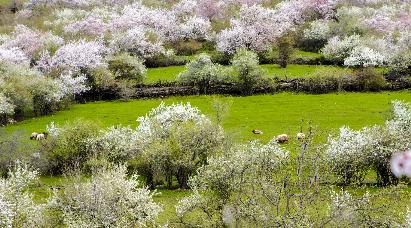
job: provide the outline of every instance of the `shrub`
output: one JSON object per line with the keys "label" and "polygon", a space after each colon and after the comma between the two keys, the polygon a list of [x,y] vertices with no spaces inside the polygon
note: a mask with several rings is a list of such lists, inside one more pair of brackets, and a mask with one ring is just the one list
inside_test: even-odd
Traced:
{"label": "shrub", "polygon": [[279,64],[281,68],[286,68],[291,58],[291,57],[293,50],[293,41],[292,37],[288,36],[284,36],[277,40],[278,44],[279,54],[278,60],[279,58]]}
{"label": "shrub", "polygon": [[357,84],[358,82],[358,88],[359,90],[368,91],[379,91],[385,86],[386,82],[382,74],[378,73],[372,68],[362,68],[364,69],[359,69],[355,71],[354,76],[353,76],[356,81]]}
{"label": "shrub", "polygon": [[[148,173],[147,179],[152,181],[161,180],[165,180],[168,184],[168,188],[172,185],[171,180],[174,175],[177,179],[181,188],[186,188],[188,178],[194,171],[198,167],[206,163],[208,156],[217,152],[224,146],[224,133],[221,127],[214,124],[196,108],[188,104],[180,104],[169,106],[162,105],[150,111],[146,117],[140,117],[138,120],[140,124],[137,130],[142,147],[142,157],[137,158],[136,164],[140,164],[144,167],[150,167],[151,172]],[[152,185],[155,183],[147,183]]]}
{"label": "shrub", "polygon": [[53,198],[53,206],[61,210],[64,224],[70,227],[130,227],[153,226],[158,215],[162,210],[160,206],[153,201],[153,193],[144,187],[140,187],[140,183],[136,174],[128,178],[126,173],[127,169],[123,164],[106,170],[101,170],[94,173],[90,180],[84,181],[80,180],[76,181],[72,184],[66,186],[64,192],[56,192]]}
{"label": "shrub", "polygon": [[0,129],[0,143],[1,147],[0,154],[0,176],[6,176],[9,170],[13,168],[16,160],[24,161],[26,163],[31,163],[31,165],[35,167],[39,167],[37,163],[31,161],[35,158],[36,154],[32,152],[35,151],[35,147],[29,143],[25,143],[22,139],[26,137],[23,137],[28,135],[23,132],[17,131],[13,133],[9,133],[4,129]]}
{"label": "shrub", "polygon": [[341,128],[339,137],[334,138],[330,138],[327,146],[326,153],[333,170],[342,180],[345,183],[350,183],[356,180],[361,182],[366,172],[373,169],[376,172],[379,183],[384,185],[397,183],[397,178],[392,175],[390,168],[390,160],[393,154],[411,147],[411,142],[409,137],[411,126],[411,106],[398,101],[393,101],[393,111],[392,118],[386,121],[384,126],[379,127],[375,126],[371,128],[366,128],[356,131],[346,128]]}
{"label": "shrub", "polygon": [[261,78],[262,74],[262,71],[259,65],[258,56],[254,52],[244,49],[239,49],[232,59],[232,64],[238,76],[239,80],[242,84],[244,93],[248,95],[252,94],[253,88]]}
{"label": "shrub", "polygon": [[198,169],[196,176],[190,178],[189,184],[193,191],[192,195],[181,200],[176,208],[177,216],[184,222],[189,222],[191,213],[195,213],[198,219],[193,225],[200,226],[206,224],[212,226],[246,226],[257,223],[262,226],[271,226],[268,224],[275,224],[275,206],[270,203],[270,200],[277,202],[277,183],[280,179],[273,173],[278,173],[283,169],[288,153],[273,141],[265,145],[258,142],[252,142],[247,145],[237,146],[226,152],[220,156],[213,156],[208,160],[208,164]]}
{"label": "shrub", "polygon": [[114,56],[109,62],[109,69],[113,72],[116,79],[123,79],[132,80],[139,83],[143,82],[146,76],[146,69],[143,63],[143,61],[136,57],[130,55],[126,53],[121,53],[121,54]]}
{"label": "shrub", "polygon": [[50,133],[48,140],[45,140],[40,149],[40,156],[46,156],[49,162],[48,172],[52,174],[61,174],[66,171],[73,170],[80,170],[84,169],[84,165],[87,160],[93,156],[93,152],[88,150],[87,143],[89,139],[95,137],[99,131],[98,125],[94,122],[82,120],[78,120],[66,124],[59,128],[47,128]]}
{"label": "shrub", "polygon": [[179,74],[177,78],[178,81],[186,83],[191,83],[199,86],[201,91],[206,94],[211,85],[216,83],[223,82],[227,77],[222,66],[212,63],[210,56],[203,54],[198,56],[196,58],[186,65],[186,71]]}
{"label": "shrub", "polygon": [[45,212],[46,206],[42,204],[36,204],[33,198],[33,195],[28,192],[27,188],[38,179],[38,173],[35,171],[31,171],[26,165],[18,163],[14,168],[9,170],[7,179],[0,179],[0,227],[40,227],[45,226]]}

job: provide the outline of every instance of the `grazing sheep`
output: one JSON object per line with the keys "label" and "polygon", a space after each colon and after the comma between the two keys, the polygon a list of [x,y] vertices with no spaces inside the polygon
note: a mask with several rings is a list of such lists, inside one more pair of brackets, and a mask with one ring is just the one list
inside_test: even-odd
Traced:
{"label": "grazing sheep", "polygon": [[281,134],[276,137],[276,141],[279,143],[283,143],[288,142],[289,138],[287,134]]}
{"label": "grazing sheep", "polygon": [[44,132],[43,133],[37,134],[36,139],[37,141],[38,139],[38,141],[47,139],[48,135],[48,133]]}
{"label": "grazing sheep", "polygon": [[33,132],[30,137],[30,140],[38,139],[37,138],[38,133],[37,132]]}
{"label": "grazing sheep", "polygon": [[302,140],[306,138],[304,137],[306,137],[304,133],[300,132],[301,133],[297,133],[297,138],[298,140]]}
{"label": "grazing sheep", "polygon": [[253,132],[251,133],[258,134],[262,134],[264,133],[260,130],[255,129],[251,131]]}

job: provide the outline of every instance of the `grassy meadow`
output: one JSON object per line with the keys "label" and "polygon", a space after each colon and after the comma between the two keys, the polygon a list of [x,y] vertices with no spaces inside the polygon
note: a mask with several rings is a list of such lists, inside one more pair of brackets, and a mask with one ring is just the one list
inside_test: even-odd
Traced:
{"label": "grassy meadow", "polygon": [[[106,101],[92,102],[85,104],[76,104],[67,109],[52,115],[28,119],[5,128],[10,131],[20,130],[28,132],[45,130],[46,125],[51,122],[60,124],[80,118],[97,122],[103,127],[115,125],[130,125],[135,128],[138,124],[135,120],[140,116],[145,115],[148,111],[157,106],[163,101],[167,104],[182,102],[190,102],[193,106],[197,106],[203,112],[213,118],[216,114],[212,107],[213,101],[218,100],[231,104],[230,110],[225,116],[222,124],[225,130],[233,135],[235,139],[246,140],[260,138],[266,142],[276,135],[283,133],[294,134],[299,131],[301,126],[306,130],[309,125],[313,127],[323,135],[327,135],[331,131],[335,130],[344,125],[357,129],[367,125],[380,124],[389,116],[390,102],[397,99],[411,102],[411,92],[404,92],[362,93],[347,93],[315,95],[284,93],[269,95],[261,95],[246,97],[204,96],[174,97],[163,99],[152,99],[124,101]],[[259,129],[263,131],[263,135],[256,136],[251,133],[251,129]]]}
{"label": "grassy meadow", "polygon": [[[293,135],[299,131],[301,126],[306,130],[311,125],[314,129],[314,133],[319,136],[320,142],[325,142],[327,135],[336,131],[339,127],[346,125],[357,129],[367,125],[382,124],[390,114],[390,101],[397,99],[411,102],[411,92],[403,92],[365,93],[347,93],[315,95],[284,93],[269,95],[262,95],[246,97],[206,96],[174,97],[159,99],[133,100],[126,102],[122,101],[102,102],[104,101],[73,105],[69,109],[47,116],[27,120],[7,127],[7,131],[26,131],[27,139],[30,132],[44,130],[46,125],[53,121],[60,124],[80,118],[97,122],[103,127],[121,124],[126,125],[137,126],[136,118],[143,115],[151,109],[159,105],[163,101],[167,104],[179,102],[189,102],[214,119],[216,114],[211,105],[216,100],[232,104],[223,121],[223,126],[236,140],[243,141],[254,139],[261,139],[266,142],[276,135],[282,133]],[[190,195],[190,190],[164,190],[160,189],[154,198],[156,202],[161,203],[164,209],[157,221],[162,224],[168,223],[176,217],[174,207],[180,198]],[[42,201],[48,196],[50,187],[60,187],[67,183],[67,179],[60,177],[41,177],[36,187],[31,190],[35,193],[37,201]],[[250,132],[253,128],[263,130],[264,135],[254,135]],[[367,187],[359,191],[377,191],[381,189]],[[291,142],[290,146],[296,145]]]}

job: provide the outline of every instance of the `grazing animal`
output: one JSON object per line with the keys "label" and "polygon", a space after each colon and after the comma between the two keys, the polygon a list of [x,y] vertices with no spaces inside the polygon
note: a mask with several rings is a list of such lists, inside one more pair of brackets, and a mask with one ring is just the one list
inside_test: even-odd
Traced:
{"label": "grazing animal", "polygon": [[36,139],[38,141],[47,139],[48,135],[48,133],[44,132],[43,133],[37,134]]}
{"label": "grazing animal", "polygon": [[260,130],[255,129],[251,131],[253,132],[251,133],[258,134],[262,134],[264,133]]}
{"label": "grazing animal", "polygon": [[38,132],[37,134],[37,132],[33,132],[30,137],[30,140],[34,140],[37,139]]}
{"label": "grazing animal", "polygon": [[304,133],[300,132],[301,133],[297,133],[297,138],[298,140],[302,140],[306,138],[304,137],[306,137]]}
{"label": "grazing animal", "polygon": [[288,142],[289,138],[287,134],[281,134],[277,136],[276,137],[276,141],[279,143],[283,143]]}

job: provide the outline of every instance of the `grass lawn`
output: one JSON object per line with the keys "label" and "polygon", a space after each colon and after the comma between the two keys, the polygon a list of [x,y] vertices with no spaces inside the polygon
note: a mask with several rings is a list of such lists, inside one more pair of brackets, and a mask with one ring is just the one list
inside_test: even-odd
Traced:
{"label": "grass lawn", "polygon": [[[286,68],[281,68],[276,64],[265,64],[260,66],[267,72],[267,77],[278,77],[284,79],[287,77],[289,78],[302,77],[307,77],[312,75],[316,72],[320,72],[324,73],[326,70],[328,73],[339,72],[351,72],[345,68],[341,67],[320,65],[299,65],[291,64]],[[147,77],[144,83],[154,83],[160,81],[174,81],[179,73],[183,72],[185,70],[185,66],[169,66],[171,67],[148,68],[147,71]]]}
{"label": "grass lawn", "polygon": [[[345,125],[355,128],[360,128],[366,125],[380,124],[389,116],[390,101],[397,99],[411,102],[411,92],[385,92],[383,93],[349,93],[314,95],[285,93],[244,97],[191,96],[187,97],[174,97],[163,99],[168,104],[179,102],[189,102],[193,105],[199,107],[201,111],[213,117],[216,115],[212,108],[213,99],[219,99],[233,102],[230,110],[224,120],[223,125],[227,132],[231,133],[234,138],[245,140],[260,138],[265,141],[280,133],[287,133],[292,135],[299,131],[301,125],[306,129],[309,123],[316,128],[316,133],[326,136],[331,131]],[[53,121],[58,124],[81,118],[97,122],[103,127],[121,124],[126,125],[137,126],[136,119],[160,104],[161,99],[149,99],[147,100],[134,100],[127,102],[118,101],[108,102],[95,102],[73,105],[68,109],[55,114],[26,120],[15,125],[11,125],[5,128],[9,131],[23,130],[27,133],[44,130],[47,124]],[[264,131],[263,135],[256,136],[251,133],[252,128]]]}

